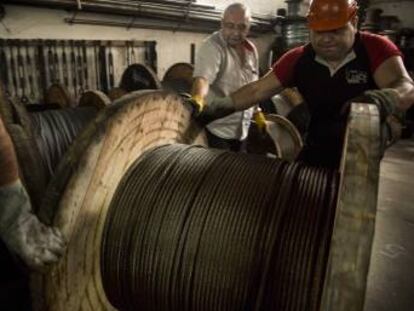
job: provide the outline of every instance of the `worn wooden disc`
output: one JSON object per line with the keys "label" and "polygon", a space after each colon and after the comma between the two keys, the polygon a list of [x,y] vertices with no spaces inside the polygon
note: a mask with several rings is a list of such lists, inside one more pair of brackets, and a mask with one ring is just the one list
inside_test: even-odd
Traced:
{"label": "worn wooden disc", "polygon": [[73,106],[72,105],[72,101],[68,91],[63,85],[55,83],[50,86],[47,90],[45,96],[45,104],[56,105],[57,105],[62,108],[69,107]]}
{"label": "worn wooden disc", "polygon": [[362,311],[364,306],[365,292],[373,238],[374,234],[379,176],[380,150],[380,124],[378,111],[375,105],[361,104],[353,104],[350,112],[343,150],[340,173],[341,179],[336,213],[323,294],[320,310],[352,311]]}
{"label": "worn wooden disc", "polygon": [[13,118],[10,100],[6,95],[5,89],[3,83],[2,84],[0,80],[0,114],[5,123],[11,123],[13,122]]}
{"label": "worn wooden disc", "polygon": [[104,294],[100,272],[100,250],[103,227],[108,207],[120,180],[128,168],[143,152],[157,146],[173,143],[200,144],[207,145],[203,131],[191,120],[190,111],[183,105],[180,97],[164,91],[141,91],[126,95],[101,111],[96,118],[74,142],[62,160],[47,190],[40,216],[47,223],[51,223],[60,228],[69,242],[64,257],[44,275],[33,275],[32,282],[33,303],[35,310],[113,310]]}
{"label": "worn wooden disc", "polygon": [[277,141],[273,140],[271,136],[266,133],[262,133],[254,120],[252,120],[249,129],[248,136],[246,139],[246,149],[247,153],[258,154],[270,156],[280,158],[281,154],[280,146],[278,145]]}
{"label": "worn wooden disc", "polygon": [[46,175],[40,164],[41,162],[41,157],[32,132],[32,124],[28,113],[23,103],[19,101],[13,101],[9,99],[6,99],[3,89],[0,88],[0,113],[4,121],[6,127],[11,137],[15,150],[18,162],[20,177],[26,187],[35,211],[40,204],[46,187]]}
{"label": "worn wooden disc", "polygon": [[191,90],[192,82],[193,78],[194,66],[188,63],[176,63],[169,68],[164,75],[162,83],[164,88],[170,89],[179,92],[185,92],[189,93]]}
{"label": "worn wooden disc", "polygon": [[136,63],[131,65],[126,68],[122,75],[121,80],[119,87],[129,93],[133,91],[149,89],[161,89],[161,84],[155,72],[148,66],[138,63]]}
{"label": "worn wooden disc", "polygon": [[278,148],[280,158],[290,161],[295,160],[301,150],[303,146],[303,142],[300,134],[294,125],[286,118],[280,115],[272,114],[265,115],[267,123],[267,131],[270,137],[273,139],[274,143]]}
{"label": "worn wooden disc", "polygon": [[111,101],[113,101],[127,94],[127,91],[124,90],[118,87],[114,87],[108,92],[108,96]]}
{"label": "worn wooden disc", "polygon": [[192,82],[194,67],[192,64],[188,63],[180,62],[181,63],[176,63],[171,66],[166,72],[163,77],[163,81],[180,80],[185,80],[189,83],[191,84]]}
{"label": "worn wooden disc", "polygon": [[34,212],[37,212],[38,208],[41,204],[46,188],[47,181],[45,172],[43,168],[39,150],[31,133],[26,132],[24,128],[17,124],[7,124],[6,126],[14,145],[19,166],[20,174],[32,202]]}
{"label": "worn wooden disc", "polygon": [[109,105],[111,102],[111,100],[107,95],[102,92],[98,90],[88,90],[82,94],[80,99],[79,102],[79,106],[90,106],[94,107],[98,109],[102,109]]}

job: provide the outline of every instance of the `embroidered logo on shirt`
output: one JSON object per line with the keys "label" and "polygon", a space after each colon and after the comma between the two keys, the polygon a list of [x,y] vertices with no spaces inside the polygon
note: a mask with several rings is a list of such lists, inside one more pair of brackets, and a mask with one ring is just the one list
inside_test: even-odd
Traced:
{"label": "embroidered logo on shirt", "polygon": [[364,71],[356,70],[347,70],[346,73],[346,79],[348,84],[364,84],[368,82],[368,73]]}

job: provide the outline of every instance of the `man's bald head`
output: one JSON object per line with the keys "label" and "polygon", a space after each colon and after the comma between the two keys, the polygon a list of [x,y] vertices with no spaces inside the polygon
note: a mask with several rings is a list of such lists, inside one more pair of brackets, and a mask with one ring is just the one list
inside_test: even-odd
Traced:
{"label": "man's bald head", "polygon": [[229,14],[233,15],[234,14],[241,14],[250,21],[251,17],[251,12],[249,8],[245,5],[241,3],[233,3],[226,7],[226,8],[223,13],[222,17],[223,21]]}
{"label": "man's bald head", "polygon": [[250,28],[250,24],[251,14],[250,9],[242,3],[233,3],[226,8],[223,13],[221,24],[221,31],[224,39],[228,44],[232,46],[236,46],[242,43],[246,38]]}

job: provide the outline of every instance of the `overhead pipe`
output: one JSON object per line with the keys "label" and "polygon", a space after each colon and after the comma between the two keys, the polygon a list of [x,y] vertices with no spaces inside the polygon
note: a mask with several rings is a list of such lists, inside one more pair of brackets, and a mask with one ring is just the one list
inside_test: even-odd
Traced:
{"label": "overhead pipe", "polygon": [[[197,12],[190,6],[184,7],[188,10],[183,12],[183,7],[171,6],[160,4],[145,2],[136,3],[133,6],[131,5],[120,4],[119,1],[107,0],[92,1],[94,0],[82,3],[82,7],[83,11],[133,16],[154,17],[167,20],[173,20],[179,22],[183,22],[183,18],[185,18],[187,23],[190,20],[196,22],[202,22],[211,23],[211,26],[215,26],[221,19],[221,11],[203,11]],[[46,6],[50,8],[77,9],[73,1],[67,0],[37,0],[33,1],[23,0],[17,0],[11,1],[6,0],[5,3],[26,4],[33,6]],[[271,30],[271,19],[269,19],[265,22],[261,20],[260,21],[253,18],[252,25],[253,31],[261,32]],[[129,3],[131,2],[120,1],[125,3]]]}

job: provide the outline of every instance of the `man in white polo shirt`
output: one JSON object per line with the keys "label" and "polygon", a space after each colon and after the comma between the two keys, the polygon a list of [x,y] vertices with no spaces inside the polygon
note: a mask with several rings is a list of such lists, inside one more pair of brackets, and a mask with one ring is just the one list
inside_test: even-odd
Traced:
{"label": "man in white polo shirt", "polygon": [[[250,10],[244,5],[240,3],[233,3],[226,8],[223,14],[220,30],[209,36],[198,50],[193,77],[192,97],[201,106],[206,102],[210,102],[213,98],[227,96],[242,86],[258,79],[258,56],[256,48],[253,43],[246,38],[250,28]],[[253,107],[243,111],[239,111],[210,123],[206,127],[208,140],[210,147],[236,151],[240,151],[243,141],[247,136],[251,118],[253,113]]]}

